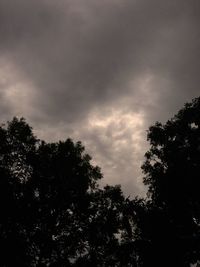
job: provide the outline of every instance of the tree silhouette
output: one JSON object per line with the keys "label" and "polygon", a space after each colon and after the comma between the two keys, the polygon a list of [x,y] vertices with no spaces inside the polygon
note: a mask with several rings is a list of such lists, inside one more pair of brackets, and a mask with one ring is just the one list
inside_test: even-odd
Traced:
{"label": "tree silhouette", "polygon": [[90,165],[91,157],[84,152],[84,148],[80,142],[75,143],[70,139],[53,143],[47,143],[36,138],[33,133],[32,129],[23,118],[19,119],[15,118],[11,121],[0,127],[0,241],[1,248],[0,266],[117,266],[121,266],[120,259],[121,244],[120,237],[126,230],[123,225],[122,217],[126,201],[119,186],[107,186],[101,190],[98,186],[98,180],[102,178],[99,167]]}
{"label": "tree silhouette", "polygon": [[144,174],[144,184],[148,186],[147,200],[134,201],[131,203],[133,216],[135,225],[134,233],[140,260],[139,266],[187,266],[200,260],[200,98],[196,98],[190,103],[185,104],[184,108],[179,111],[178,114],[164,124],[158,122],[149,128],[148,135],[148,139],[150,142],[150,150],[145,154],[146,159],[142,167]]}
{"label": "tree silhouette", "polygon": [[145,199],[137,197],[132,200],[123,196],[120,186],[107,186],[99,189],[98,182],[102,177],[99,167],[91,165],[91,156],[86,154],[84,148],[80,142],[75,143],[70,139],[53,143],[47,143],[36,138],[31,128],[24,119],[15,119],[0,127],[0,243],[1,247],[0,266],[33,266],[112,267],[133,267],[162,266],[187,267],[200,261],[200,115],[200,98],[196,98],[191,103],[187,103],[172,119],[163,124],[158,122],[149,128],[148,137],[150,144],[150,149],[145,155],[145,161],[142,167],[144,174],[144,184],[149,188]]}

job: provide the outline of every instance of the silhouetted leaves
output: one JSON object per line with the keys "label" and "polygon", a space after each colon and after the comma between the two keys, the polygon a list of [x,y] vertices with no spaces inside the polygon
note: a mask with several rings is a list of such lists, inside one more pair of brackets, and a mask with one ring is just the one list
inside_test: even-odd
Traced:
{"label": "silhouetted leaves", "polygon": [[80,142],[75,143],[70,139],[53,143],[47,143],[37,139],[34,135],[30,126],[22,119],[15,118],[10,122],[0,127],[0,239],[1,251],[0,266],[30,266],[119,267],[173,266],[180,267],[189,267],[191,263],[200,261],[200,126],[200,98],[197,98],[180,110],[178,114],[164,124],[158,122],[149,128],[148,137],[150,148],[145,155],[145,161],[142,167],[144,174],[144,183],[148,188],[146,199],[136,197],[132,200],[123,196],[120,186],[107,186],[99,189],[98,182],[102,177],[99,167],[91,165],[91,156],[85,153],[84,148]]}
{"label": "silhouetted leaves", "polygon": [[1,257],[0,266],[115,266],[119,266],[118,251],[120,246],[119,231],[122,226],[121,220],[123,211],[124,199],[120,187],[107,186],[103,189],[98,189],[98,180],[102,178],[99,167],[90,164],[91,157],[84,153],[84,148],[80,142],[75,143],[70,139],[53,143],[48,143],[38,140],[33,134],[31,127],[22,119],[15,118],[9,123],[0,127],[0,209],[1,213],[0,226]]}
{"label": "silhouetted leaves", "polygon": [[165,124],[157,123],[149,128],[148,135],[148,139],[151,145],[149,150],[146,154],[146,160],[142,167],[143,171],[145,175],[144,182],[148,187],[148,194],[149,200],[144,201],[147,203],[139,203],[139,207],[134,207],[135,215],[136,233],[135,237],[142,245],[138,247],[140,257],[139,266],[190,266],[190,263],[197,262],[200,258],[200,173],[200,98],[197,98],[180,110],[177,115]]}

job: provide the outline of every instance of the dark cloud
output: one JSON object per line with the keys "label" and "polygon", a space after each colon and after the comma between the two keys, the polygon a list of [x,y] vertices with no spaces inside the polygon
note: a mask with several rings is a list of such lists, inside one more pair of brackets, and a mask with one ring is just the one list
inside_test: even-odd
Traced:
{"label": "dark cloud", "polygon": [[[196,0],[177,0],[173,1],[155,0],[150,1],[144,0],[104,0],[100,1],[94,0],[61,0],[57,1],[49,0],[0,0],[0,71],[1,75],[0,84],[0,97],[2,118],[13,115],[21,115],[28,117],[42,136],[50,139],[54,136],[60,138],[69,134],[84,141],[95,155],[98,163],[103,166],[103,170],[109,179],[120,183],[120,175],[127,192],[131,192],[128,185],[132,184],[132,190],[139,192],[138,186],[133,177],[140,176],[139,165],[146,146],[141,140],[145,138],[145,129],[156,120],[165,120],[171,116],[186,102],[199,95],[200,76],[199,71],[200,35],[199,31],[200,9],[200,2]],[[137,124],[137,130],[125,116],[136,120],[140,117],[142,124]],[[130,131],[139,131],[140,140],[132,138]],[[121,122],[113,118],[114,114],[127,121],[121,126]],[[122,131],[124,129],[120,144],[118,138],[114,133]],[[101,125],[90,124],[93,116]],[[121,151],[115,150],[118,145]],[[139,143],[140,149],[136,148]],[[120,169],[126,170],[121,173]]]}

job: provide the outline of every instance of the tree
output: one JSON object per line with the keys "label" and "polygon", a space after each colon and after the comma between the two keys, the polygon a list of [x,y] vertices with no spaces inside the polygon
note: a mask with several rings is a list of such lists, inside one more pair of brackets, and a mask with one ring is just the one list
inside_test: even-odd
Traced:
{"label": "tree", "polygon": [[6,266],[100,266],[121,266],[118,254],[120,250],[120,231],[125,233],[122,218],[125,203],[125,199],[119,186],[107,186],[101,190],[98,186],[98,182],[102,177],[99,167],[91,165],[91,157],[84,152],[84,148],[80,142],[75,143],[70,139],[53,143],[47,143],[36,138],[31,128],[24,119],[15,118],[11,121],[0,127],[0,240],[1,249],[0,266]]}
{"label": "tree", "polygon": [[144,184],[148,186],[147,199],[142,201],[142,204],[134,202],[133,210],[135,211],[135,237],[140,244],[144,244],[139,248],[140,260],[141,266],[187,266],[200,260],[200,98],[196,98],[191,103],[187,103],[172,119],[163,124],[158,122],[149,128],[148,135],[148,139],[150,142],[150,150],[145,154],[146,159],[142,167],[144,174]]}

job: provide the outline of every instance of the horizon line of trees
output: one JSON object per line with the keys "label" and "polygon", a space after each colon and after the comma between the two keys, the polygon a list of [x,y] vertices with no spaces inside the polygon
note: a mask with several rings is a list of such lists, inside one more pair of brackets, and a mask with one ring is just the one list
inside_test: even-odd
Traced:
{"label": "horizon line of trees", "polygon": [[145,267],[149,266],[176,267],[188,267],[200,261],[200,97],[186,104],[175,116],[164,124],[157,122],[149,128],[147,136],[150,146],[145,155],[145,160],[142,166],[144,176],[143,181],[147,188],[147,196],[143,198],[137,196],[132,199],[125,197],[119,185],[100,188],[98,183],[102,177],[100,167],[91,165],[91,158],[86,152],[81,142],[74,143],[71,139],[50,143],[38,139],[33,133],[32,129],[23,118],[15,118],[0,127],[0,266],[9,267],[14,266],[29,267],[43,266],[56,267]]}

